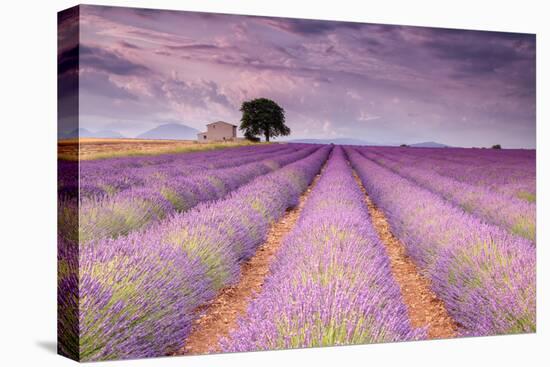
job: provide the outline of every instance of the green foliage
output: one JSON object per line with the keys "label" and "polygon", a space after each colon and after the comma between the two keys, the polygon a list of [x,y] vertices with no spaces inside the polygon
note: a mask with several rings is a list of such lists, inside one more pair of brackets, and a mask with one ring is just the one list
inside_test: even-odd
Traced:
{"label": "green foliage", "polygon": [[242,113],[241,124],[239,129],[244,132],[245,137],[250,140],[257,139],[257,135],[263,135],[268,142],[271,137],[284,136],[290,135],[291,131],[285,124],[285,110],[272,100],[264,98],[258,98],[252,100],[243,102],[240,110]]}
{"label": "green foliage", "polygon": [[523,200],[525,200],[532,203],[536,202],[536,195],[533,193],[526,191],[520,191],[515,195],[519,198]]}
{"label": "green foliage", "polygon": [[260,142],[260,138],[251,134],[248,130],[247,130],[244,135],[247,140],[253,142]]}
{"label": "green foliage", "polygon": [[502,149],[500,144],[496,144],[491,147],[493,149]]}

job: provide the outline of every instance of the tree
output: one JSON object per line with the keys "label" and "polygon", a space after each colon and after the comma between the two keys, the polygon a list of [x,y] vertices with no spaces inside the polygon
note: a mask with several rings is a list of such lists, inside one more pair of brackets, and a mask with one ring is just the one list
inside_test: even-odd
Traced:
{"label": "tree", "polygon": [[245,137],[250,138],[259,135],[263,135],[268,143],[271,137],[286,136],[290,134],[291,130],[285,124],[285,110],[272,100],[264,98],[258,98],[252,100],[243,102],[240,110],[242,113],[241,124],[239,129],[244,132]]}
{"label": "tree", "polygon": [[260,142],[260,138],[254,135],[251,135],[247,130],[244,134],[244,137],[248,140],[252,142]]}
{"label": "tree", "polygon": [[495,144],[497,145],[494,145],[490,148],[495,149],[501,149],[501,145],[499,144]]}

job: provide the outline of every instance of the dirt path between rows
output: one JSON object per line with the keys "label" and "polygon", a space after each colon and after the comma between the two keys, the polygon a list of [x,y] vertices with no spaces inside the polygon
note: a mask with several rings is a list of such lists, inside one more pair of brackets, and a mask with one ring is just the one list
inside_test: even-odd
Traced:
{"label": "dirt path between rows", "polygon": [[354,170],[354,176],[364,194],[373,225],[386,248],[390,260],[391,268],[394,278],[400,286],[402,296],[407,307],[410,319],[413,327],[428,327],[428,339],[452,338],[456,336],[458,325],[449,315],[444,304],[431,290],[430,281],[421,275],[413,261],[407,254],[404,246],[399,239],[392,234],[390,226],[383,212],[373,203],[356,172]]}
{"label": "dirt path between rows", "polygon": [[282,244],[284,237],[296,224],[307,198],[319,179],[325,167],[320,172],[299,199],[299,203],[296,207],[288,209],[283,217],[276,223],[272,225],[267,235],[267,239],[258,249],[255,255],[241,266],[241,277],[238,284],[223,289],[213,301],[205,307],[200,318],[196,320],[191,333],[185,342],[185,346],[175,354],[180,355],[193,355],[220,352],[218,342],[221,337],[228,336],[230,331],[237,327],[237,319],[245,313],[254,293],[259,293],[269,272],[270,265]]}

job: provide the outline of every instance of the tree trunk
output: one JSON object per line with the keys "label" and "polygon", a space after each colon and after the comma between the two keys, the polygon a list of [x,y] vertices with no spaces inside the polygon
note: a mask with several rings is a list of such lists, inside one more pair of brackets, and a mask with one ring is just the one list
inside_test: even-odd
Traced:
{"label": "tree trunk", "polygon": [[265,132],[265,136],[266,142],[267,142],[271,141],[269,139],[269,132]]}

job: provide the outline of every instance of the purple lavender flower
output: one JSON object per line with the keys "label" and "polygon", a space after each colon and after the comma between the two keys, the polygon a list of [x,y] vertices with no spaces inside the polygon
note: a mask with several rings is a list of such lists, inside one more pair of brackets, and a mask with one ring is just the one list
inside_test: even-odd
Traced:
{"label": "purple lavender flower", "polygon": [[[413,166],[416,161],[404,159],[399,155],[395,158],[387,158],[388,154],[380,155],[376,149],[361,149],[362,154],[385,167],[423,187],[441,196],[460,207],[467,212],[473,214],[490,223],[498,225],[510,232],[526,238],[534,242],[536,231],[535,205],[519,198],[506,195],[492,190],[487,186],[472,185],[437,173],[433,169],[428,167],[420,169]],[[423,159],[429,164],[435,160],[431,158]]]}
{"label": "purple lavender flower", "polygon": [[[201,204],[184,213],[176,213],[145,230],[135,231],[115,239],[107,238],[92,239],[78,250],[78,320],[79,334],[70,333],[71,323],[67,321],[60,338],[60,348],[76,354],[77,358],[84,361],[159,356],[172,352],[181,347],[190,330],[192,322],[197,316],[196,308],[212,299],[220,288],[237,281],[239,274],[239,263],[251,256],[264,239],[270,223],[280,217],[289,206],[295,205],[301,192],[305,190],[329,154],[330,147],[314,148],[314,153],[283,168],[257,178],[229,194],[225,199]],[[70,298],[61,304],[60,314],[71,316],[72,304]],[[73,278],[62,276],[59,286],[66,288],[65,284]]]}
{"label": "purple lavender flower", "polygon": [[296,227],[287,237],[274,262],[261,292],[251,303],[246,314],[238,322],[238,327],[226,338],[221,341],[222,351],[246,351],[411,340],[425,337],[425,331],[412,329],[397,283],[393,279],[385,250],[371,224],[362,194],[354,179],[341,149],[335,148],[322,177],[308,199]]}
{"label": "purple lavender flower", "polygon": [[488,335],[524,332],[534,332],[536,327],[535,267],[536,263],[535,248],[530,241],[483,221],[478,217],[467,213],[435,194],[365,158],[353,148],[346,148],[346,152],[373,200],[387,215],[393,230],[405,244],[408,253],[427,276],[431,279],[434,292],[444,301],[450,314],[462,327],[462,335]]}
{"label": "purple lavender flower", "polygon": [[[260,160],[233,167],[196,172],[191,175],[180,175],[173,173],[163,175],[162,170],[151,173],[147,179],[141,178],[147,186],[135,186],[112,194],[84,196],[77,205],[69,203],[64,200],[61,201],[60,214],[74,209],[66,215],[60,215],[60,228],[72,228],[74,221],[70,219],[78,216],[79,222],[78,230],[79,241],[84,243],[94,239],[109,237],[115,237],[127,234],[135,230],[146,227],[176,212],[184,212],[201,202],[219,199],[256,177],[265,174],[302,158],[314,152],[319,147],[311,146],[278,149],[276,156],[272,151],[262,160],[262,155],[257,156]],[[153,172],[156,168],[152,166],[144,166]],[[90,194],[90,189],[85,187],[86,195]],[[130,183],[137,180],[129,179]]]}

